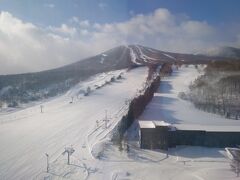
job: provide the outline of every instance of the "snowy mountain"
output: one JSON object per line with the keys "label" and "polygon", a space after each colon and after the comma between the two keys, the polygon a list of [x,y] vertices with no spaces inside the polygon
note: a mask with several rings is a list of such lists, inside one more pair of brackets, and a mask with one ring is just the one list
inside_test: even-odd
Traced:
{"label": "snowy mountain", "polygon": [[[235,179],[234,173],[229,170],[229,161],[223,156],[223,149],[199,147],[183,147],[171,148],[168,152],[143,150],[139,146],[139,128],[135,121],[126,134],[128,141],[122,142],[116,145],[111,141],[111,137],[124,117],[128,116],[131,104],[146,88],[149,84],[148,77],[149,69],[145,67],[168,62],[173,63],[179,61],[188,63],[207,62],[210,58],[203,56],[187,55],[160,51],[136,45],[118,47],[88,59],[57,69],[41,72],[18,75],[0,76],[1,87],[0,92],[1,100],[9,97],[11,107],[15,105],[13,99],[23,100],[31,98],[43,98],[66,92],[56,97],[34,103],[29,103],[27,107],[10,111],[4,109],[0,111],[0,141],[1,145],[0,152],[0,179],[7,179],[11,180],[20,179],[58,179],[88,179],[92,180],[107,179],[160,179],[194,179]],[[177,93],[187,90],[190,83],[201,74],[201,70],[192,65],[185,65],[180,67],[173,66],[173,75],[161,80],[161,85],[148,106],[140,118],[159,120],[170,118],[180,125],[179,122],[196,122],[191,124],[200,124],[204,117],[206,124],[211,123],[212,114],[199,111],[191,103],[179,98]],[[215,119],[221,120],[237,129],[240,121],[232,120],[227,121],[214,114]],[[67,157],[66,150],[71,148],[75,150],[70,159],[70,164],[67,164]]]}
{"label": "snowy mountain", "polygon": [[[157,65],[165,63],[173,63],[177,62],[188,63],[205,63],[214,59],[211,57],[200,55],[183,54],[166,52],[138,45],[130,45],[128,46],[121,46],[114,48],[95,56],[58,68],[40,72],[23,74],[9,75],[4,75],[0,76],[0,93],[1,101],[10,107],[14,107],[21,103],[25,103],[36,100],[55,96],[68,90],[80,81],[82,81],[93,75],[100,73],[127,68],[133,68],[139,66],[148,66]],[[221,58],[213,58],[216,59],[223,59]]]}

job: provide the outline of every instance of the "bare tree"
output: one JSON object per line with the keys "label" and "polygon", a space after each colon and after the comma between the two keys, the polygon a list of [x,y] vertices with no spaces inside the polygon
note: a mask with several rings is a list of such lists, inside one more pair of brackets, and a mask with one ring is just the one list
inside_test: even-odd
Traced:
{"label": "bare tree", "polygon": [[240,171],[240,149],[238,148],[226,148],[226,149],[228,153],[228,155],[231,161],[230,162],[231,169],[236,173],[237,177],[239,177]]}
{"label": "bare tree", "polygon": [[84,96],[88,96],[91,91],[91,88],[88,86],[84,94]]}
{"label": "bare tree", "polygon": [[240,162],[238,158],[238,160],[234,159],[233,159],[230,165],[233,171],[236,173],[237,177],[239,177],[240,171]]}

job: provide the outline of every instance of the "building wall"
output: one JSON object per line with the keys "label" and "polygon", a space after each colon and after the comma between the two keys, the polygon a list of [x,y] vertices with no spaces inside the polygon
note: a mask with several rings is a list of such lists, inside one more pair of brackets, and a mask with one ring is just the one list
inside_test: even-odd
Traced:
{"label": "building wall", "polygon": [[203,145],[210,147],[237,147],[235,146],[240,145],[240,132],[208,132],[206,133],[205,144]]}
{"label": "building wall", "polygon": [[169,147],[174,147],[177,145],[186,145],[197,146],[216,147],[222,147],[220,148],[227,147],[234,147],[239,144],[240,144],[240,132],[214,132],[198,131],[178,130],[169,133]]}
{"label": "building wall", "polygon": [[158,127],[156,128],[145,128],[141,129],[140,136],[140,140],[141,148],[146,149],[167,149],[168,147],[168,128],[166,127]]}
{"label": "building wall", "polygon": [[145,129],[141,129],[141,136],[140,140],[141,144],[141,148],[146,149],[166,149],[170,147],[175,147],[178,145],[201,146],[212,147],[217,147],[221,148],[228,147],[235,147],[240,144],[240,132],[209,132],[203,131],[183,130],[169,131],[165,128],[161,128],[157,127],[158,128]]}
{"label": "building wall", "polygon": [[206,133],[205,131],[201,131],[183,130],[177,130],[175,131],[169,131],[169,147],[175,147],[177,145],[185,145],[198,146],[202,146],[204,144]]}

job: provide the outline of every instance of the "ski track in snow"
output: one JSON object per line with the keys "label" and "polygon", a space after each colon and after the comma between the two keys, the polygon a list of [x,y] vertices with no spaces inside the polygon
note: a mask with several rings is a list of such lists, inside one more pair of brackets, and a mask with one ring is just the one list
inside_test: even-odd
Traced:
{"label": "ski track in snow", "polygon": [[156,59],[148,56],[143,53],[140,46],[135,46],[138,50],[140,54],[140,57],[145,61],[143,62],[148,62],[148,60],[158,61],[160,59]]}
{"label": "ski track in snow", "polygon": [[[161,59],[157,59],[149,56],[142,52],[142,47],[138,45],[134,45],[135,50],[129,46],[126,46],[129,48],[130,52],[131,60],[134,64],[138,65],[142,65],[142,63],[137,62],[137,57],[141,60],[146,63],[155,63],[159,61]],[[161,53],[165,56],[171,59],[176,60],[176,58],[168,54],[164,53]],[[157,52],[153,50],[148,48],[147,50],[153,53]]]}
{"label": "ski track in snow", "polygon": [[141,63],[137,62],[137,56],[132,48],[128,46],[129,50],[130,50],[131,62],[132,62],[137,65],[143,65]]}
{"label": "ski track in snow", "polygon": [[176,58],[168,54],[164,53],[162,54],[165,55],[165,56],[174,60],[176,60]]}
{"label": "ski track in snow", "polygon": [[149,49],[147,50],[154,53],[158,52],[155,50],[150,48],[146,48]]}

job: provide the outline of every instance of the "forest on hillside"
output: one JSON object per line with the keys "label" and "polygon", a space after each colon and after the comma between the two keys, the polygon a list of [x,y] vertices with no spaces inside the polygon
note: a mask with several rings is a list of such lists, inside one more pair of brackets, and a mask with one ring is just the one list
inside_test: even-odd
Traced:
{"label": "forest on hillside", "polygon": [[209,63],[205,69],[204,74],[197,78],[190,86],[190,91],[187,95],[184,94],[180,95],[193,102],[195,106],[201,110],[221,115],[231,119],[236,119],[236,120],[240,119],[240,61],[214,61]]}

